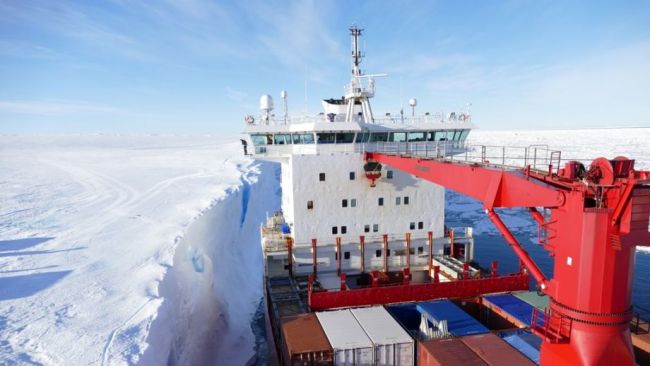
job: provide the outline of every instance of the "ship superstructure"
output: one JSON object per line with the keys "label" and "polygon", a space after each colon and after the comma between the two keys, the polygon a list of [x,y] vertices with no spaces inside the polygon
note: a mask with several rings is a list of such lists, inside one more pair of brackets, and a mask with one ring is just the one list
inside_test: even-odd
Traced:
{"label": "ship superstructure", "polygon": [[[316,116],[292,118],[274,116],[272,98],[267,95],[261,98],[262,115],[258,119],[247,117],[245,132],[251,135],[254,158],[278,161],[282,164],[282,208],[263,230],[263,241],[267,262],[267,273],[270,277],[290,274],[303,275],[317,272],[320,284],[326,288],[340,286],[338,276],[341,272],[351,275],[377,270],[386,271],[401,270],[407,266],[424,269],[428,263],[425,255],[429,252],[429,235],[433,237],[434,255],[442,255],[449,240],[444,224],[444,189],[406,174],[364,161],[363,153],[380,148],[384,150],[408,144],[408,149],[434,151],[441,156],[459,152],[472,126],[470,112],[418,116],[374,117],[370,101],[376,92],[373,75],[363,75],[359,67],[362,57],[357,46],[362,30],[352,26],[352,80],[345,88],[345,95],[340,99],[326,99],[321,102],[325,110]],[[467,260],[471,259],[471,229],[456,232],[456,240]],[[406,234],[410,234],[410,257],[405,254]]]}

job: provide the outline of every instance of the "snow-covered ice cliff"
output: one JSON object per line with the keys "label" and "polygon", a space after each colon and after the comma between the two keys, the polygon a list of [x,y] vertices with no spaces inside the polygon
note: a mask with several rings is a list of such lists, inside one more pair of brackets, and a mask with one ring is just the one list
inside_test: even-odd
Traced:
{"label": "snow-covered ice cliff", "polygon": [[258,227],[265,214],[278,206],[277,165],[255,162],[243,157],[240,145],[209,137],[168,137],[84,136],[33,137],[0,136],[0,318],[0,364],[94,365],[125,364],[210,364],[241,364],[253,355],[254,340],[249,323],[261,296],[261,258]]}

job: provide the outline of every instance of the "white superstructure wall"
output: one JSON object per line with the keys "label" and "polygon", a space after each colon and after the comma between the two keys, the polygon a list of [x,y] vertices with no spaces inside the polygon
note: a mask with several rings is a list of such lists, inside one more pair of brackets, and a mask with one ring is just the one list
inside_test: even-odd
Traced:
{"label": "white superstructure wall", "polygon": [[444,236],[444,189],[440,186],[424,181],[386,166],[382,170],[382,177],[376,181],[376,187],[370,187],[370,182],[365,176],[363,155],[355,153],[334,153],[325,155],[292,155],[282,167],[283,210],[285,218],[291,227],[296,246],[310,245],[312,239],[317,239],[319,245],[332,245],[337,237],[341,237],[343,243],[359,243],[359,235],[364,235],[367,243],[382,241],[382,234],[388,234],[391,239],[403,240],[405,233],[410,232],[414,240],[426,238],[428,232],[432,230],[434,238]]}

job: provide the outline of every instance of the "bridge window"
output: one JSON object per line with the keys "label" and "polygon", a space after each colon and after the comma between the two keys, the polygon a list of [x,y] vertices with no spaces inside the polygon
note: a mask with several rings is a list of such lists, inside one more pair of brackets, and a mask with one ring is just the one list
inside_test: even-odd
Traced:
{"label": "bridge window", "polygon": [[406,133],[404,132],[392,132],[394,133],[390,133],[389,141],[392,142],[405,142],[406,140]]}
{"label": "bridge window", "polygon": [[370,137],[370,142],[386,142],[388,139],[388,133],[372,133]]}
{"label": "bridge window", "polygon": [[370,225],[364,225],[364,231],[365,233],[369,233],[370,231]]}
{"label": "bridge window", "polygon": [[336,133],[336,143],[352,143],[354,140],[355,133]]}
{"label": "bridge window", "polygon": [[351,180],[355,180],[355,172],[350,172],[349,175],[349,179]]}
{"label": "bridge window", "polygon": [[307,201],[307,209],[313,209],[313,202],[314,201],[311,200]]}
{"label": "bridge window", "polygon": [[357,135],[356,142],[359,143],[365,143],[369,141],[370,139],[370,133],[368,132],[364,132],[366,133],[358,133]]}
{"label": "bridge window", "polygon": [[347,227],[345,226],[341,226],[341,234],[346,234],[347,232]]}
{"label": "bridge window", "polygon": [[387,179],[393,179],[393,172],[392,170],[388,170],[386,175]]}
{"label": "bridge window", "polygon": [[396,197],[396,205],[400,205],[401,203],[401,197]]}
{"label": "bridge window", "polygon": [[463,130],[461,134],[460,141],[465,141],[467,137],[468,133],[469,135],[470,130],[466,129],[464,130]]}
{"label": "bridge window", "polygon": [[309,133],[302,133],[298,134],[292,134],[293,144],[312,144],[314,143],[314,139],[313,134]]}
{"label": "bridge window", "polygon": [[418,223],[418,229],[423,229],[423,222],[421,221],[419,222]]}
{"label": "bridge window", "polygon": [[356,207],[357,201],[356,203],[356,199],[351,199],[350,202],[350,206],[352,207]]}
{"label": "bridge window", "polygon": [[348,207],[348,201],[347,199],[343,199],[342,202],[342,207]]}
{"label": "bridge window", "polygon": [[335,225],[333,228],[332,226],[332,234],[336,235],[337,233],[338,235],[338,229]]}
{"label": "bridge window", "polygon": [[411,142],[425,141],[425,132],[409,132],[408,135],[408,141]]}
{"label": "bridge window", "polygon": [[325,181],[325,173],[319,173],[319,181]]}
{"label": "bridge window", "polygon": [[383,206],[384,205],[384,201],[383,197],[379,197],[381,198],[378,198],[378,204],[379,206]]}
{"label": "bridge window", "polygon": [[404,196],[404,205],[408,205],[409,203],[409,198],[408,196]]}
{"label": "bridge window", "polygon": [[336,134],[332,133],[318,133],[317,136],[318,140],[318,144],[328,144],[335,143]]}
{"label": "bridge window", "polygon": [[287,144],[291,144],[291,135],[287,134],[276,134],[274,137],[274,144],[281,145]]}
{"label": "bridge window", "polygon": [[460,141],[461,133],[462,135],[462,130],[455,130],[454,134],[453,141]]}
{"label": "bridge window", "polygon": [[272,135],[268,134],[255,134],[251,135],[251,140],[254,145],[267,145],[272,144]]}
{"label": "bridge window", "polygon": [[373,224],[373,232],[378,232],[379,226],[378,224]]}

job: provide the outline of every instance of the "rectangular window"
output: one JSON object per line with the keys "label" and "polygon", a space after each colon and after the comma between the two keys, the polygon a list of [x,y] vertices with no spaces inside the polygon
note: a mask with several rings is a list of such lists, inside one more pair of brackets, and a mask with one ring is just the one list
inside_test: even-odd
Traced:
{"label": "rectangular window", "polygon": [[335,252],[335,260],[338,260],[338,252]]}
{"label": "rectangular window", "polygon": [[381,250],[376,250],[376,257],[381,257]]}
{"label": "rectangular window", "polygon": [[347,228],[346,226],[342,226],[341,229],[341,234],[346,234],[347,232]]}
{"label": "rectangular window", "polygon": [[378,232],[379,226],[378,224],[373,224],[373,232]]}
{"label": "rectangular window", "polygon": [[423,222],[421,221],[419,222],[418,223],[418,229],[423,229]]}
{"label": "rectangular window", "polygon": [[355,180],[355,172],[350,172],[349,175],[349,179],[351,180]]}
{"label": "rectangular window", "polygon": [[395,133],[390,133],[389,141],[394,142],[405,142],[406,140],[406,133],[404,132],[393,132]]}
{"label": "rectangular window", "polygon": [[354,140],[355,133],[336,133],[336,143],[352,143]]}
{"label": "rectangular window", "polygon": [[307,209],[313,209],[313,202],[314,201],[311,200],[307,201]]}
{"label": "rectangular window", "polygon": [[370,225],[364,225],[364,232],[366,233],[370,232]]}
{"label": "rectangular window", "polygon": [[337,136],[333,133],[318,133],[317,136],[317,143],[320,144],[330,144],[335,142],[335,136]]}
{"label": "rectangular window", "polygon": [[396,197],[395,205],[396,203],[396,205],[400,205],[401,203],[401,197]]}
{"label": "rectangular window", "polygon": [[351,199],[350,202],[350,206],[352,207],[356,207],[356,199]]}
{"label": "rectangular window", "polygon": [[420,246],[417,248],[418,254],[423,254],[424,250],[425,249],[421,246]]}
{"label": "rectangular window", "polygon": [[387,257],[390,256],[390,249],[387,249],[386,251],[386,255]]}
{"label": "rectangular window", "polygon": [[378,198],[378,204],[379,206],[383,206],[384,202],[384,201],[383,197],[379,197],[381,198]]}
{"label": "rectangular window", "polygon": [[392,170],[388,170],[386,175],[387,179],[393,179],[393,172]]}
{"label": "rectangular window", "polygon": [[350,253],[349,251],[345,251],[344,254],[344,258],[345,260],[349,260],[350,258]]}
{"label": "rectangular window", "polygon": [[325,181],[325,173],[319,173],[319,180],[321,181]]}
{"label": "rectangular window", "polygon": [[314,142],[314,135],[310,133],[306,133],[301,135],[301,143],[306,144],[313,144]]}
{"label": "rectangular window", "polygon": [[332,226],[332,234],[336,235],[337,233],[338,235],[338,229],[335,225],[333,228]]}
{"label": "rectangular window", "polygon": [[414,255],[415,253],[415,248],[410,248],[409,253],[410,255]]}
{"label": "rectangular window", "polygon": [[347,199],[343,199],[342,202],[342,207],[348,207],[348,201]]}
{"label": "rectangular window", "polygon": [[370,142],[386,142],[388,139],[388,134],[387,132],[383,132],[375,133],[373,132],[370,137]]}
{"label": "rectangular window", "polygon": [[408,135],[408,141],[411,142],[425,141],[425,132],[409,132]]}
{"label": "rectangular window", "polygon": [[366,132],[364,133],[358,133],[356,138],[356,142],[359,143],[365,143],[369,141],[370,137],[370,133]]}
{"label": "rectangular window", "polygon": [[410,225],[410,229],[413,230],[415,229],[415,222],[411,222]]}
{"label": "rectangular window", "polygon": [[409,203],[409,198],[408,196],[404,196],[404,205],[408,205]]}

